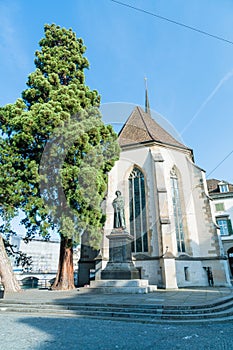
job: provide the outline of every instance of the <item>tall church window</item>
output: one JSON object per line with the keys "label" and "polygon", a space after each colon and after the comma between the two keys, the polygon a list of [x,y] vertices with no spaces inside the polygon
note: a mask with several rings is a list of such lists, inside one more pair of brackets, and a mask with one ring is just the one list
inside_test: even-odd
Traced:
{"label": "tall church window", "polygon": [[173,168],[171,172],[170,181],[171,181],[172,197],[173,209],[175,225],[176,238],[177,242],[177,251],[180,252],[185,252],[185,248],[184,233],[182,215],[181,205],[179,188],[178,179],[175,169]]}
{"label": "tall church window", "polygon": [[132,245],[132,251],[136,253],[139,252],[148,252],[147,222],[146,198],[145,189],[145,181],[143,173],[135,166],[129,177],[129,207],[130,233],[134,238]]}

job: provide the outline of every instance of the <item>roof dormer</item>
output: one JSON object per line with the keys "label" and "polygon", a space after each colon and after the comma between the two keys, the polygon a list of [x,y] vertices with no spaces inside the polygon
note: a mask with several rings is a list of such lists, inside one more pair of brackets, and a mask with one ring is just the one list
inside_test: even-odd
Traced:
{"label": "roof dormer", "polygon": [[222,194],[223,193],[229,192],[229,187],[227,182],[222,181],[218,183],[219,190]]}

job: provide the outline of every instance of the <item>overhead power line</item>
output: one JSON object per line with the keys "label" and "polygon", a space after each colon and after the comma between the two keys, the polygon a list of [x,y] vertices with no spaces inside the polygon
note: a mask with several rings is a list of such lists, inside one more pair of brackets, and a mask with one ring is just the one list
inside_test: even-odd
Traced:
{"label": "overhead power line", "polygon": [[221,160],[223,161],[220,161],[217,165],[211,172],[207,174],[207,178],[208,177],[222,164],[233,152],[233,150],[229,153],[228,153],[226,157],[223,157],[225,158]]}
{"label": "overhead power line", "polygon": [[[160,19],[174,24],[199,33],[203,35],[211,37],[217,40],[219,40],[227,43],[233,45],[233,41],[226,39],[226,38],[215,35],[199,29],[185,24],[168,18],[151,12],[122,2],[117,0],[109,0],[112,2],[117,4],[146,14]],[[208,178],[225,160],[229,158],[229,157],[233,152],[233,150],[225,156],[216,166],[215,168],[210,171],[207,175]]]}
{"label": "overhead power line", "polygon": [[233,45],[233,41],[231,41],[225,38],[215,35],[199,29],[185,24],[168,18],[163,16],[158,15],[149,11],[124,3],[120,1],[114,0],[110,0],[110,1],[122,6],[133,9],[133,10],[141,12],[146,14],[160,19],[174,24],[185,28],[199,33],[213,38],[227,43]]}

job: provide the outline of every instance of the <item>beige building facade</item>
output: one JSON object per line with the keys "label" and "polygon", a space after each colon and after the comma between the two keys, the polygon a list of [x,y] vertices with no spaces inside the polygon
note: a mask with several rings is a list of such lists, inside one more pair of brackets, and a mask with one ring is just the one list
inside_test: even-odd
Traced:
{"label": "beige building facade", "polygon": [[218,230],[218,234],[221,240],[225,256],[227,257],[227,263],[231,280],[233,279],[233,231],[232,227],[233,219],[233,185],[225,181],[221,181],[216,179],[207,180],[208,189],[211,200],[211,207],[212,211],[213,219],[217,226]]}

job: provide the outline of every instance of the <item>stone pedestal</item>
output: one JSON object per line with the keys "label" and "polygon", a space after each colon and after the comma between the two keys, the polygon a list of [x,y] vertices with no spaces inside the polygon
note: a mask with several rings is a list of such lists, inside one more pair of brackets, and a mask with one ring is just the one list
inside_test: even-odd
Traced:
{"label": "stone pedestal", "polygon": [[101,280],[126,280],[139,279],[139,272],[134,265],[132,261],[131,250],[131,242],[133,241],[133,237],[126,231],[122,229],[114,229],[111,234],[106,237],[109,239],[109,261],[105,269],[101,273]]}
{"label": "stone pedestal", "polygon": [[116,280],[103,280],[91,281],[90,286],[90,288],[88,288],[88,292],[95,291],[95,293],[119,293],[140,294],[144,294],[157,291],[157,286],[153,285],[154,286],[149,286],[148,284],[148,280],[133,279],[133,280],[119,280],[114,279]]}
{"label": "stone pedestal", "polygon": [[178,288],[177,284],[176,271],[176,264],[174,256],[170,253],[169,252],[164,255],[162,263],[164,274],[164,285],[165,289],[176,289]]}

